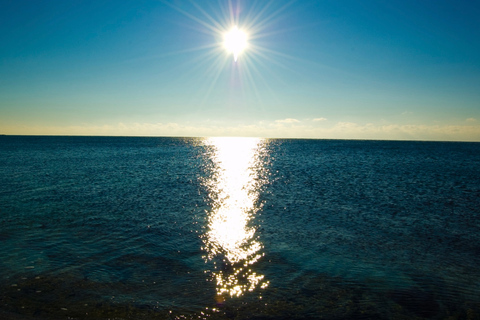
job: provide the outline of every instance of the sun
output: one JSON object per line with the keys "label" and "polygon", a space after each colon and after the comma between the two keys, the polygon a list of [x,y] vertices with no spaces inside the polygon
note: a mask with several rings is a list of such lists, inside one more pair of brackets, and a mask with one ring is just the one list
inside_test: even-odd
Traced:
{"label": "sun", "polygon": [[[159,0],[192,21],[187,26],[192,28],[200,35],[199,40],[205,35],[209,37],[208,42],[199,41],[198,46],[171,53],[174,54],[188,54],[189,58],[185,60],[185,66],[188,66],[189,74],[195,74],[206,81],[200,81],[200,87],[197,92],[203,96],[196,104],[203,106],[213,101],[217,104],[216,92],[219,85],[228,85],[230,89],[228,96],[233,98],[229,104],[235,105],[248,101],[249,105],[264,105],[264,101],[276,99],[276,95],[265,75],[281,78],[274,67],[278,66],[289,71],[295,71],[288,67],[288,62],[297,60],[288,54],[274,50],[268,45],[276,45],[271,36],[290,31],[289,24],[285,20],[285,11],[298,0],[280,1],[251,1],[247,6],[247,1],[235,0],[218,0],[218,5],[206,5],[199,1],[185,1],[185,6],[179,7],[176,0]],[[185,75],[187,79],[193,78],[188,76],[186,71]],[[241,63],[237,63],[240,56]],[[261,98],[268,95],[268,99]],[[229,81],[224,81],[229,76]],[[234,61],[230,60],[233,55]]]}
{"label": "sun", "polygon": [[223,43],[225,48],[229,53],[233,53],[235,62],[237,61],[238,55],[246,49],[247,45],[247,34],[236,26],[235,25],[232,29],[224,34],[224,41]]}

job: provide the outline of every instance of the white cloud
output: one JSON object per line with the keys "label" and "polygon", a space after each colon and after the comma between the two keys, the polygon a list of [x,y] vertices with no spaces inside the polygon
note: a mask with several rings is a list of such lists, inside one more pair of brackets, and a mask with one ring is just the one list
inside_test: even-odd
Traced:
{"label": "white cloud", "polygon": [[328,118],[321,117],[319,118],[314,118],[313,121],[317,122],[322,121],[326,121],[327,119]]}
{"label": "white cloud", "polygon": [[296,119],[290,118],[285,118],[287,119],[279,120],[275,120],[276,123],[300,123],[300,121]]}
{"label": "white cloud", "polygon": [[467,117],[466,122],[468,122],[472,123],[477,122],[477,119],[473,118],[468,118]]}
{"label": "white cloud", "polygon": [[314,124],[303,123],[295,119],[283,119],[285,120],[265,121],[240,125],[232,125],[205,123],[201,124],[177,123],[122,123],[98,126],[84,126],[46,127],[41,126],[35,127],[1,127],[0,132],[7,134],[54,135],[81,135],[128,136],[183,136],[187,137],[228,136],[248,136],[278,138],[308,138],[331,139],[367,139],[390,140],[432,140],[455,141],[480,141],[480,125],[475,122],[464,125],[401,125],[397,124],[379,125],[370,123],[364,124],[349,122],[339,122],[326,126],[319,127]]}

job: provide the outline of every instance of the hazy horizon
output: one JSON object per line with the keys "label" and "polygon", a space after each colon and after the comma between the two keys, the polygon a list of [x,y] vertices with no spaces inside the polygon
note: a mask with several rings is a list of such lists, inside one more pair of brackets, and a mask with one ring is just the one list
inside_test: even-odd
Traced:
{"label": "hazy horizon", "polygon": [[0,136],[23,137],[83,137],[87,138],[89,137],[96,138],[94,137],[103,138],[160,138],[183,139],[199,139],[222,138],[258,139],[273,140],[329,140],[352,141],[374,141],[397,142],[433,142],[446,143],[450,142],[454,143],[456,142],[463,143],[461,142],[470,143],[480,143],[480,141],[470,140],[456,140],[412,139],[385,139],[377,138],[379,139],[370,138],[318,138],[286,137],[275,137],[253,136],[219,136],[221,135],[213,136],[178,136],[156,135],[96,135],[74,134],[70,135],[66,134],[4,134],[0,133]]}

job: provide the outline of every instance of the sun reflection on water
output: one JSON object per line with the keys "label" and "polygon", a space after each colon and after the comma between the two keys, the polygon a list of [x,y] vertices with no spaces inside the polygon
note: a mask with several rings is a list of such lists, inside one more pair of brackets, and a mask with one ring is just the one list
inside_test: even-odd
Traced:
{"label": "sun reflection on water", "polygon": [[209,192],[209,196],[213,203],[212,211],[208,213],[208,228],[203,238],[206,254],[205,259],[214,263],[213,275],[216,282],[216,289],[220,302],[223,295],[239,296],[248,291],[252,291],[258,288],[265,288],[269,285],[262,275],[255,272],[253,266],[263,255],[261,252],[262,244],[256,236],[256,228],[252,222],[258,210],[258,194],[263,180],[259,175],[262,169],[262,164],[260,155],[264,147],[263,140],[254,138],[210,138],[205,141],[206,145],[212,147],[211,159],[214,164],[212,175],[204,183]]}

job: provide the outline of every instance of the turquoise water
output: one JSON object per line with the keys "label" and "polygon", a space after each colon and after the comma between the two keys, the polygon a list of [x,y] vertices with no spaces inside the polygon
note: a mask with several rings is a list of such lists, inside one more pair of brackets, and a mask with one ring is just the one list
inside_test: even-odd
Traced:
{"label": "turquoise water", "polygon": [[28,137],[0,136],[0,317],[8,319],[199,319],[480,319],[480,143],[253,139],[230,138],[214,139],[96,137]]}

